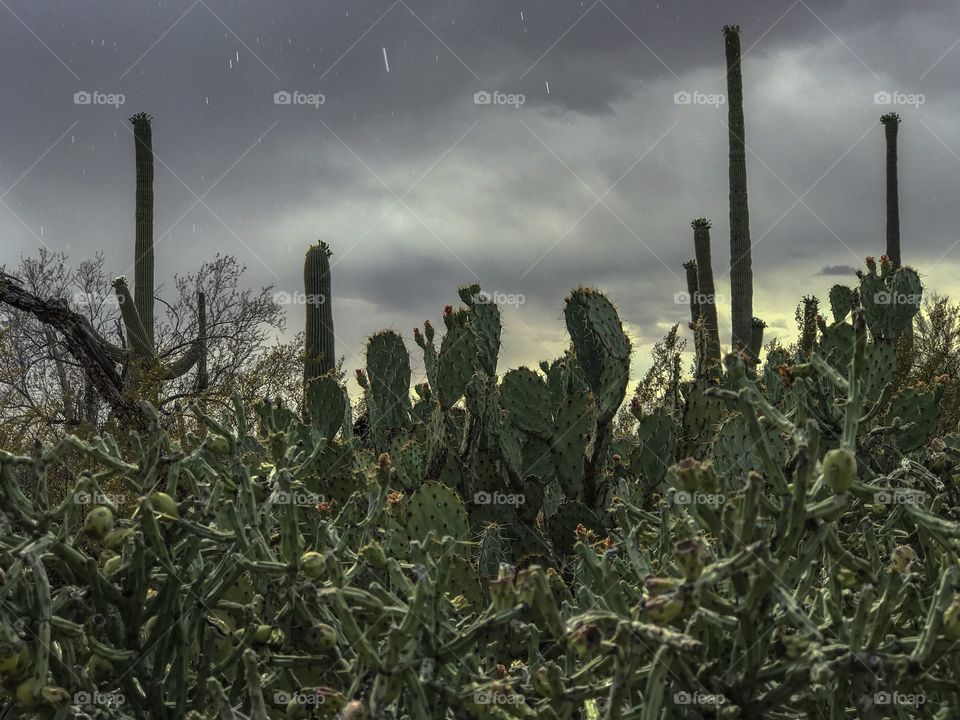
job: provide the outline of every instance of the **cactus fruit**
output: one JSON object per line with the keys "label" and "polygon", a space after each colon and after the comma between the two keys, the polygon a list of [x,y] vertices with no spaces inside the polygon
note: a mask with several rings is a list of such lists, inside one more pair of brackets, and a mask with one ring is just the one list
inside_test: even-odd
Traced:
{"label": "cactus fruit", "polygon": [[113,530],[114,520],[113,512],[107,507],[98,507],[91,510],[87,515],[84,521],[84,530],[92,537],[98,540],[102,540]]}
{"label": "cactus fruit", "polygon": [[827,483],[834,492],[845,493],[849,491],[857,475],[857,461],[853,452],[845,448],[839,448],[828,451],[822,462],[823,475]]}

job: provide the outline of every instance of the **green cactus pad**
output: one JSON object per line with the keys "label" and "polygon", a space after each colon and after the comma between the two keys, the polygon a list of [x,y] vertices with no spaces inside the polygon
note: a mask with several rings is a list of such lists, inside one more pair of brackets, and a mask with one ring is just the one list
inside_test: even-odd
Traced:
{"label": "green cactus pad", "polygon": [[442,341],[437,361],[437,392],[440,405],[445,410],[451,407],[464,395],[467,384],[474,373],[473,336],[468,325],[468,310],[464,309],[447,316],[448,329]]}
{"label": "green cactus pad", "polygon": [[500,310],[495,303],[486,301],[472,303],[469,310],[469,322],[473,335],[480,368],[484,370],[488,376],[495,376],[501,341],[501,321]]}
{"label": "green cactus pad", "polygon": [[423,541],[431,530],[435,531],[438,540],[448,536],[464,541],[469,535],[469,527],[466,510],[463,503],[456,493],[447,486],[436,483],[424,483],[411,497],[406,509],[405,526],[411,540]]}
{"label": "green cactus pad", "polygon": [[837,284],[831,287],[829,294],[829,300],[835,324],[841,322],[850,314],[853,307],[855,295],[853,290],[849,287]]}
{"label": "green cactus pad", "polygon": [[596,407],[592,396],[588,393],[570,393],[561,405],[555,418],[551,452],[557,479],[568,498],[576,498],[582,490],[586,452],[594,437],[596,421]]}
{"label": "green cactus pad", "polygon": [[845,376],[853,358],[854,346],[854,329],[852,324],[845,322],[836,322],[826,328],[821,337],[819,347],[819,353],[836,369]]}
{"label": "green cactus pad", "polygon": [[347,402],[343,389],[334,377],[328,374],[309,381],[307,391],[308,422],[319,432],[320,437],[331,439],[335,436],[343,423]]}
{"label": "green cactus pad", "polygon": [[702,458],[712,441],[717,428],[726,411],[722,402],[706,395],[706,390],[714,385],[710,380],[702,379],[695,381],[687,394],[682,421],[683,437],[684,442],[682,456],[689,456]]}
{"label": "green cactus pad", "polygon": [[403,427],[406,422],[410,408],[410,382],[411,374],[408,353],[401,337],[393,331],[382,331],[371,336],[368,342],[366,351],[367,367],[371,393],[376,403],[379,419],[387,429]]}
{"label": "green cactus pad", "polygon": [[514,424],[521,430],[529,435],[542,439],[548,438],[552,427],[551,396],[549,388],[540,375],[526,367],[509,370],[503,377],[500,388],[501,402],[503,406],[509,413]]}
{"label": "green cactus pad", "polygon": [[[717,473],[732,484],[727,489],[737,489],[746,481],[747,474],[751,469],[765,475],[767,471],[763,465],[756,442],[749,433],[747,423],[740,414],[723,423],[714,441],[713,448],[713,462]],[[774,427],[762,430],[774,461],[782,467],[787,460],[788,450],[786,443]]]}
{"label": "green cactus pad", "polygon": [[639,442],[630,459],[631,465],[637,468],[644,476],[650,489],[658,486],[666,475],[668,468],[675,460],[677,441],[674,420],[664,408],[658,408],[640,419],[637,429]]}
{"label": "green cactus pad", "polygon": [[943,396],[943,388],[939,383],[926,392],[921,392],[914,388],[906,388],[891,402],[884,421],[888,426],[898,417],[905,423],[913,423],[912,427],[899,430],[892,436],[897,447],[901,452],[910,452],[918,449],[928,442],[937,430],[940,413],[940,402]]}
{"label": "green cactus pad", "polygon": [[356,470],[354,452],[351,445],[334,440],[330,441],[318,457],[313,472],[303,480],[308,490],[321,496],[328,501],[332,499],[341,504],[345,502],[355,490],[363,487],[362,478]]}
{"label": "green cactus pad", "polygon": [[860,300],[865,312],[866,322],[872,334],[876,337],[888,339],[899,337],[909,326],[920,308],[922,300],[922,283],[917,272],[910,268],[902,267],[884,277],[871,270],[862,276],[860,287]]}
{"label": "green cactus pad", "polygon": [[894,379],[897,368],[897,354],[896,341],[892,339],[875,338],[868,348],[866,357],[867,363],[864,378],[864,396],[872,402],[878,399],[884,387]]}
{"label": "green cactus pad", "polygon": [[467,558],[457,555],[453,555],[449,558],[448,575],[446,590],[448,597],[453,598],[461,595],[469,602],[468,612],[480,612],[486,607],[487,601],[486,591],[476,571]]}

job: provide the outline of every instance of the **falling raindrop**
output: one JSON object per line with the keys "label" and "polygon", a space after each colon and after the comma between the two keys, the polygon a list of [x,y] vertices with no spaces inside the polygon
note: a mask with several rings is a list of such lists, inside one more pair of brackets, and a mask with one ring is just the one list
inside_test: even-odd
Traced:
{"label": "falling raindrop", "polygon": [[236,51],[236,61],[239,62],[239,53],[240,52]]}
{"label": "falling raindrop", "polygon": [[75,137],[72,133],[71,135],[71,144],[74,144],[75,142]]}
{"label": "falling raindrop", "polygon": [[209,105],[209,98],[207,95],[205,98],[205,104]]}
{"label": "falling raindrop", "polygon": [[549,81],[545,81],[546,90],[547,94],[550,94],[550,90]]}
{"label": "falling raindrop", "polygon": [[522,9],[520,12],[521,21],[524,21],[524,15]]}
{"label": "falling raindrop", "polygon": [[233,61],[231,58],[229,61],[229,69],[232,69],[233,65]]}
{"label": "falling raindrop", "polygon": [[44,236],[44,227],[42,224],[40,227],[40,235],[43,236]]}
{"label": "falling raindrop", "polygon": [[386,48],[382,47],[383,56],[386,69],[386,72],[389,73],[390,71],[389,65]]}

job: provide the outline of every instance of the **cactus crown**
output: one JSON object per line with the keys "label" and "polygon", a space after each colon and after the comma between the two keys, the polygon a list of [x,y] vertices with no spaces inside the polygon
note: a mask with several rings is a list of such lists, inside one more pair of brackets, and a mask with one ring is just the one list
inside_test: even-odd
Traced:
{"label": "cactus crown", "polygon": [[695,229],[702,228],[710,229],[712,226],[712,222],[705,218],[701,217],[694,219],[691,223],[691,227]]}
{"label": "cactus crown", "polygon": [[888,113],[881,116],[880,121],[883,125],[894,124],[900,124],[901,120],[900,115],[895,112],[891,112],[893,113]]}

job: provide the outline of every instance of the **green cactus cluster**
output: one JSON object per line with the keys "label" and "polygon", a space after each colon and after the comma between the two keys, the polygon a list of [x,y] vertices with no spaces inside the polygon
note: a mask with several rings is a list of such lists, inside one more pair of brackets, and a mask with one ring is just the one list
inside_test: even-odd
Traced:
{"label": "green cactus cluster", "polygon": [[[427,380],[414,386],[408,343],[393,329],[372,334],[356,379],[364,395],[357,423],[333,358],[328,249],[323,243],[307,252],[306,293],[324,297],[323,308],[308,306],[303,408],[297,412],[274,399],[209,414],[198,404],[188,409],[201,433],[174,440],[160,415],[145,404],[148,422],[125,436],[69,437],[23,454],[0,451],[0,695],[3,717],[36,719],[278,720],[282,718],[456,720],[633,720],[915,718],[960,717],[960,432],[943,434],[940,418],[941,383],[906,386],[898,379],[898,342],[909,333],[924,290],[918,272],[888,259],[868,259],[857,288],[833,287],[829,325],[811,296],[802,301],[800,342],[759,355],[765,325],[740,286],[732,354],[720,355],[707,220],[693,222],[697,260],[686,267],[699,359],[694,373],[658,408],[629,404],[634,426],[625,436],[612,430],[630,379],[632,343],[614,304],[597,288],[575,287],[562,307],[570,345],[560,358],[498,373],[502,312],[476,284],[459,289],[460,307],[445,307],[441,338],[430,321],[413,331]],[[147,306],[133,298],[123,305],[131,351],[152,358]],[[736,241],[748,243],[745,174],[737,172]],[[726,30],[728,62],[739,66],[738,29]],[[73,477],[64,495],[52,491],[52,474]],[[749,287],[749,255],[739,270]]]}

